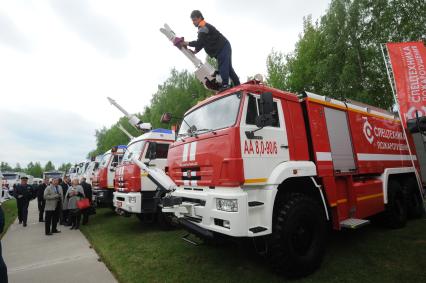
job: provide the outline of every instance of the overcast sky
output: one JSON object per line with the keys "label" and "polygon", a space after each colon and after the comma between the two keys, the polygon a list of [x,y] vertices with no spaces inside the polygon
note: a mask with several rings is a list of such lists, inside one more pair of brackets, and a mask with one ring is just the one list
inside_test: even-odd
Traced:
{"label": "overcast sky", "polygon": [[[122,114],[108,103],[106,96],[112,97],[131,113],[141,112],[150,101],[152,95],[169,75],[171,68],[194,70],[192,65],[182,54],[177,51],[158,29],[167,22],[177,34],[191,40],[196,38],[196,30],[190,21],[189,14],[194,9],[201,10],[207,22],[211,23],[230,40],[233,50],[233,65],[241,80],[258,73],[266,74],[266,58],[272,49],[291,53],[302,29],[304,16],[311,14],[314,20],[325,13],[330,0],[270,0],[262,1],[244,0],[178,1],[101,0],[0,0],[0,149],[0,161],[5,161],[14,166],[18,161],[23,167],[30,161],[39,161],[43,164],[51,159],[56,165],[66,162],[77,162],[84,159],[89,151],[95,148],[95,129],[114,124]],[[198,57],[205,59],[205,52],[200,52]]]}

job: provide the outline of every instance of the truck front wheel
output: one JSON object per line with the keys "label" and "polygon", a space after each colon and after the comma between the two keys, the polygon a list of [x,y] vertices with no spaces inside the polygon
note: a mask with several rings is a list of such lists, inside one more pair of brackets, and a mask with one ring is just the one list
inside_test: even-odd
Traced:
{"label": "truck front wheel", "polygon": [[302,277],[310,274],[316,270],[320,265],[325,251],[326,223],[323,210],[317,201],[303,194],[291,194],[284,196],[278,197],[275,203],[273,219],[273,229],[268,246],[268,250],[269,258],[274,269],[279,273],[287,277],[292,278]]}
{"label": "truck front wheel", "polygon": [[408,216],[412,218],[421,218],[425,213],[424,207],[423,205],[423,201],[418,188],[418,184],[415,178],[410,177],[403,182],[404,192],[406,197],[406,201],[408,208]]}
{"label": "truck front wheel", "polygon": [[405,226],[407,221],[407,205],[405,195],[403,190],[399,182],[394,179],[390,179],[388,185],[388,202],[386,205],[384,213],[384,224],[388,227],[394,229],[401,228]]}

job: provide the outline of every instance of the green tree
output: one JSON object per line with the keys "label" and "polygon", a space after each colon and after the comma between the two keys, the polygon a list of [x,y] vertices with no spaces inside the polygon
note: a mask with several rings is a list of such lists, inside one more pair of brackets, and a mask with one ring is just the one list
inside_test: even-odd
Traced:
{"label": "green tree", "polygon": [[11,166],[6,162],[0,162],[0,171],[2,172],[11,171],[13,170]]}
{"label": "green tree", "polygon": [[160,122],[161,115],[166,112],[171,112],[176,117],[183,117],[184,113],[194,105],[212,94],[212,92],[205,89],[204,87],[193,74],[185,70],[185,71],[180,72],[174,69],[171,72],[170,76],[163,84],[158,87],[158,91],[153,96],[149,110],[149,121],[155,128],[160,127],[169,127],[169,125],[165,125]]}
{"label": "green tree", "polygon": [[114,145],[127,144],[129,141],[129,137],[120,130],[118,126],[120,123],[132,136],[138,136],[142,133],[136,129],[132,126],[131,126],[126,117],[121,117],[118,122],[109,128],[104,127],[100,130],[96,130],[95,134],[97,145],[96,149],[88,153],[87,159],[88,158],[94,157],[101,154],[111,149]]}
{"label": "green tree", "polygon": [[44,168],[44,172],[53,171],[55,171],[55,167],[53,163],[50,161],[49,161],[45,164]]}
{"label": "green tree", "polygon": [[273,86],[295,92],[305,90],[340,99],[349,98],[384,108],[389,108],[393,103],[392,97],[381,52],[381,44],[387,42],[412,41],[425,40],[426,12],[426,2],[418,0],[332,0],[326,13],[321,19],[319,23],[313,23],[310,17],[305,18],[303,32],[292,53],[286,54],[272,51],[267,60],[268,83]]}
{"label": "green tree", "polygon": [[33,175],[35,177],[42,178],[43,170],[42,166],[41,166],[40,162],[35,162],[33,169],[32,167],[32,171],[31,175]]}
{"label": "green tree", "polygon": [[21,166],[19,162],[17,163],[16,163],[15,167],[13,169],[14,172],[23,172],[24,171]]}
{"label": "green tree", "polygon": [[67,172],[68,172],[69,168],[70,169],[72,165],[71,163],[63,163],[58,167],[58,171]]}
{"label": "green tree", "polygon": [[266,82],[268,85],[278,89],[284,90],[288,90],[288,86],[286,85],[288,72],[285,55],[281,52],[273,50],[268,56],[267,59],[267,71],[268,75],[266,79]]}
{"label": "green tree", "polygon": [[[162,114],[166,112],[171,112],[174,117],[183,117],[184,113],[191,107],[211,94],[211,92],[205,89],[195,76],[187,71],[178,71],[173,68],[168,79],[163,84],[158,86],[158,90],[152,97],[150,105],[145,108],[142,115],[138,117],[144,122],[148,122],[152,124],[153,128],[170,128],[170,125],[161,123],[160,120]],[[118,127],[119,122],[134,136],[139,136],[141,132],[132,127],[128,122],[127,117],[122,117],[118,122],[109,128],[105,127],[99,130],[96,130],[95,135],[97,143],[96,149],[88,153],[88,157],[96,156],[103,153],[108,150],[113,146],[120,144],[127,144],[129,139]]]}
{"label": "green tree", "polygon": [[26,173],[34,177],[41,178],[43,170],[39,162],[34,162],[36,163],[30,162],[27,166],[25,170],[25,174]]}

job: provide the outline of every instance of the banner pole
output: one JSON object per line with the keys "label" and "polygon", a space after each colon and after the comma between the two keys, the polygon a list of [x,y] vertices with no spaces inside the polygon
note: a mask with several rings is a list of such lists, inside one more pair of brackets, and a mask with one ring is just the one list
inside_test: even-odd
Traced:
{"label": "banner pole", "polygon": [[[391,86],[393,97],[395,102],[397,106],[397,110],[402,129],[403,134],[406,142],[410,157],[411,162],[415,173],[416,178],[419,188],[419,190],[423,200],[424,200],[425,197],[422,189],[423,187],[422,180],[421,182],[420,176],[415,165],[412,152],[410,146],[403,122],[397,97],[395,87],[396,83],[395,81],[395,77],[391,76],[391,71],[393,75],[393,70],[392,65],[391,63],[389,67],[388,60],[386,56],[387,53],[388,55],[389,53],[387,47],[388,46],[385,43],[381,44],[381,49],[386,68],[387,73],[389,82]],[[384,50],[386,47],[386,53],[385,55],[385,50]]]}

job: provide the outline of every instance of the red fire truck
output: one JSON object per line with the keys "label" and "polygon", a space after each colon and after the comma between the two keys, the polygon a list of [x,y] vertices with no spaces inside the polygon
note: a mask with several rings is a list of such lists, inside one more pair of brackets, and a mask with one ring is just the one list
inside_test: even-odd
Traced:
{"label": "red fire truck", "polygon": [[171,130],[163,129],[155,129],[129,141],[128,145],[121,164],[116,168],[115,175],[115,179],[114,206],[118,214],[129,216],[134,213],[142,222],[152,222],[158,219],[159,213],[162,211],[158,207],[161,197],[166,193],[159,189],[157,185],[148,178],[145,172],[141,172],[140,168],[132,161],[133,157],[144,162],[149,162],[150,158],[155,156],[155,160],[151,161],[149,166],[154,166],[163,170],[167,163],[167,155],[169,146],[175,139],[175,134]]}
{"label": "red fire truck", "polygon": [[355,229],[368,223],[374,216],[391,228],[404,227],[408,217],[420,217],[424,212],[422,191],[413,164],[418,167],[418,161],[414,151],[410,154],[400,122],[393,113],[353,102],[345,102],[306,92],[297,95],[268,87],[255,80],[208,98],[195,106],[186,113],[176,141],[170,146],[168,156],[168,175],[153,171],[140,162],[136,163],[142,168],[165,189],[173,191],[163,201],[163,212],[176,214],[183,226],[199,236],[211,238],[217,235],[227,235],[233,237],[251,237],[261,242],[273,268],[287,276],[305,276],[318,268],[324,255],[326,232],[328,227],[338,230],[345,228]]}
{"label": "red fire truck", "polygon": [[113,207],[114,178],[115,172],[115,168],[121,163],[126,147],[125,145],[119,145],[114,147],[103,155],[99,164],[99,168],[94,174],[92,181],[93,191],[93,197],[96,204],[101,207]]}

